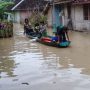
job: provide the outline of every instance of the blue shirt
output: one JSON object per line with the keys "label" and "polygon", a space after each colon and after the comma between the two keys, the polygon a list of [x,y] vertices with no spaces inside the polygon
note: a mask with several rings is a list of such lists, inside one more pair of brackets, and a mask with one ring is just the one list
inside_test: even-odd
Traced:
{"label": "blue shirt", "polygon": [[52,37],[52,41],[58,41],[58,37]]}

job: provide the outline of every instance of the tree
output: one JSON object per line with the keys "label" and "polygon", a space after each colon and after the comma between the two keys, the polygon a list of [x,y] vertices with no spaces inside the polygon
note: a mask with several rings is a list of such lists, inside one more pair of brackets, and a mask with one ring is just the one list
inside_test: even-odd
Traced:
{"label": "tree", "polygon": [[13,2],[15,0],[0,0],[0,1],[9,2]]}
{"label": "tree", "polygon": [[0,19],[3,19],[4,12],[8,9],[6,8],[14,3],[12,2],[1,1],[0,4]]}

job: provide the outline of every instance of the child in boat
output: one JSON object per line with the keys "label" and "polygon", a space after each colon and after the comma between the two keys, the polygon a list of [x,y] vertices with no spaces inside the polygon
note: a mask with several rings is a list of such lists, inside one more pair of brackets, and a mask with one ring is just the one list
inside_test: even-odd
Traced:
{"label": "child in boat", "polygon": [[35,23],[35,27],[34,28],[36,35],[38,35],[40,30],[40,28],[39,23]]}
{"label": "child in boat", "polygon": [[46,27],[46,26],[44,22],[40,22],[40,31],[39,34],[40,32],[42,38],[42,36],[45,37],[47,36]]}

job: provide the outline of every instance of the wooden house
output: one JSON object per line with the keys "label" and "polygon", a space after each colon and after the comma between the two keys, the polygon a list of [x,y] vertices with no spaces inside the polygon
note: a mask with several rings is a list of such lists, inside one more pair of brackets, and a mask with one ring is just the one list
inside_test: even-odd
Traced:
{"label": "wooden house", "polygon": [[[70,29],[82,31],[85,30],[90,30],[90,0],[53,0],[53,4],[52,2],[50,9],[49,7],[47,15],[50,20],[48,21],[48,25],[54,26],[55,27],[61,24],[63,25],[67,25]],[[51,17],[53,18],[50,18]]]}
{"label": "wooden house", "polygon": [[44,7],[47,2],[48,1],[40,0],[15,0],[15,2],[14,0],[15,4],[12,8],[11,10],[13,11],[14,17],[14,22],[21,23],[23,22],[25,18],[29,18],[31,15],[33,11],[33,10],[37,8],[39,11],[40,12],[42,12]]}
{"label": "wooden house", "polygon": [[79,31],[86,30],[90,30],[90,0],[73,0],[72,5],[72,14],[71,15],[74,29],[77,30],[81,30]]}

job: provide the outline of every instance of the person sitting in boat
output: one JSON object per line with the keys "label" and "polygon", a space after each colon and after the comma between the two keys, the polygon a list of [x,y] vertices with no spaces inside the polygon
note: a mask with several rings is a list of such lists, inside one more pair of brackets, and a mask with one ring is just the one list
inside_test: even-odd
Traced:
{"label": "person sitting in boat", "polygon": [[42,38],[42,36],[45,37],[47,36],[46,27],[46,26],[44,22],[40,22],[40,30],[39,35],[40,33]]}
{"label": "person sitting in boat", "polygon": [[34,30],[37,36],[39,34],[40,28],[39,23],[35,23]]}
{"label": "person sitting in boat", "polygon": [[31,24],[29,24],[29,22],[28,18],[25,18],[24,25],[24,34],[31,35],[35,32],[33,30]]}
{"label": "person sitting in boat", "polygon": [[58,42],[58,34],[56,33],[55,32],[55,36],[50,39],[54,42]]}
{"label": "person sitting in boat", "polygon": [[68,30],[69,29],[65,26],[61,25],[57,27],[57,31],[58,39],[58,43],[62,42],[69,41]]}

